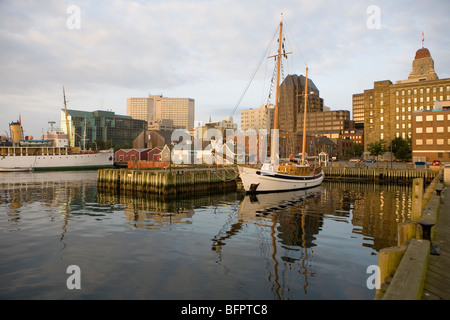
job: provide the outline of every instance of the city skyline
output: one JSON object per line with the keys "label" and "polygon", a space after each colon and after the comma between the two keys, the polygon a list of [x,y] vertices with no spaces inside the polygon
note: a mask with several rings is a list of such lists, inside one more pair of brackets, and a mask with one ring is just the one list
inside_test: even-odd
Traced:
{"label": "city skyline", "polygon": [[47,122],[58,120],[60,109],[64,107],[61,87],[66,89],[68,108],[87,111],[111,109],[117,114],[126,114],[127,98],[161,94],[167,97],[188,97],[196,100],[196,121],[207,122],[210,116],[214,122],[232,115],[235,123],[240,123],[240,110],[258,107],[267,102],[264,88],[268,89],[273,66],[265,62],[261,71],[256,75],[251,87],[233,114],[236,105],[278,25],[281,12],[284,17],[287,41],[295,55],[288,57],[285,74],[303,75],[306,60],[309,67],[309,75],[320,91],[325,105],[333,110],[352,110],[352,95],[371,87],[375,81],[390,80],[394,82],[408,78],[415,52],[422,46],[422,31],[425,37],[424,46],[429,49],[435,62],[436,72],[441,79],[450,77],[450,61],[447,51],[450,46],[450,40],[446,32],[447,17],[450,7],[449,1],[395,1],[355,2],[345,1],[277,1],[273,2],[257,1],[119,1],[52,1],[38,2],[2,1],[0,5],[0,39],[2,46],[0,69],[3,76],[0,87],[0,132],[8,131],[8,123],[22,118],[25,134],[37,136],[48,128]]}

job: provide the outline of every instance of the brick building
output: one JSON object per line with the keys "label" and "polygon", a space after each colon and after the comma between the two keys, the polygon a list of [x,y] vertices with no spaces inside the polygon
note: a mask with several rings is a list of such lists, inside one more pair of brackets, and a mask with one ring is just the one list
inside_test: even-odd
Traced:
{"label": "brick building", "polygon": [[431,162],[435,160],[438,160],[442,162],[450,162],[450,101],[445,101],[436,103],[433,110],[414,111],[412,117],[412,152],[413,162],[420,161]]}

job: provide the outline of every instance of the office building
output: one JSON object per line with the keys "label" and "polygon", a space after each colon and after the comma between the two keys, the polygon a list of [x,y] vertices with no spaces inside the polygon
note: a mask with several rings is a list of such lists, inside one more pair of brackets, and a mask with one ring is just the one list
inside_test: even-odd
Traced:
{"label": "office building", "polygon": [[358,94],[354,94],[352,97],[352,113],[353,117],[352,118],[355,124],[355,128],[359,129],[363,129],[364,125],[364,96],[363,92]]}
{"label": "office building", "polygon": [[268,130],[268,133],[273,128],[273,124],[274,106],[273,105],[264,104],[260,108],[254,109],[247,109],[241,111],[241,130],[244,131],[251,129],[255,130],[257,133],[260,130]]}
{"label": "office building", "polygon": [[150,121],[154,120],[154,117],[156,105],[154,98],[148,97],[150,98],[127,98],[127,116],[131,116],[134,119],[138,119],[146,121],[150,124]]}
{"label": "office building", "polygon": [[[292,133],[301,132],[301,127],[303,127],[304,103],[305,85],[306,79],[304,76],[292,75],[288,75],[284,80],[280,86],[280,98],[278,106],[278,127],[282,133],[288,132]],[[323,111],[323,99],[320,98],[318,89],[310,78],[308,81],[308,89],[307,112],[319,112]]]}
{"label": "office building", "polygon": [[412,70],[407,80],[397,81],[395,84],[388,80],[374,82],[373,89],[364,90],[364,144],[366,152],[368,144],[384,140],[389,144],[394,138],[399,137],[406,139],[412,137],[412,116],[415,111],[431,111],[435,102],[450,100],[450,79],[439,79],[434,70],[434,62],[428,49],[421,47],[416,53],[412,66]]}
{"label": "office building", "polygon": [[195,100],[190,98],[172,98],[164,97],[161,95],[149,95],[149,98],[127,98],[127,115],[137,119],[145,120],[149,123],[156,121],[168,119],[173,121],[173,126],[178,127],[182,127],[189,131],[194,127],[195,109]]}
{"label": "office building", "polygon": [[435,160],[438,160],[442,162],[450,162],[450,101],[445,101],[441,102],[435,102],[433,110],[426,110],[414,111],[412,115],[412,158],[413,162],[421,161],[426,162],[431,162]]}
{"label": "office building", "polygon": [[[331,110],[333,111],[311,112],[307,112],[306,117],[306,132],[309,134],[318,134],[326,132],[336,132],[339,136],[329,138],[339,138],[341,133],[345,130],[353,129],[354,127],[353,121],[350,118],[350,111],[346,110]],[[303,131],[303,121],[297,127],[300,133]]]}
{"label": "office building", "polygon": [[[102,111],[98,110],[93,112],[73,110],[67,110],[70,132],[70,142],[72,147],[80,147],[83,149],[93,145],[99,140],[110,143],[113,145],[122,146],[126,144],[132,144],[134,140],[147,126],[147,122],[143,120],[134,119],[129,116],[121,115],[117,115],[111,111]],[[61,130],[67,134],[67,126],[64,108],[61,111]]]}

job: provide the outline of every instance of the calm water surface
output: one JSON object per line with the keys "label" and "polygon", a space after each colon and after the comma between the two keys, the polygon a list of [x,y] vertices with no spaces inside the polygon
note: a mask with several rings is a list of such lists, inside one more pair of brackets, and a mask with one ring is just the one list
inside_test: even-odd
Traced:
{"label": "calm water surface", "polygon": [[[410,188],[403,186],[389,187],[367,184],[324,183],[320,188],[299,192],[261,195],[250,197],[237,192],[162,201],[152,196],[114,195],[96,191],[96,171],[81,172],[27,173],[0,173],[0,299],[271,299],[373,299],[375,292],[367,288],[367,267],[377,263],[377,252],[382,248],[395,245],[396,224],[410,218]],[[67,267],[77,264],[81,271],[81,290],[68,290],[66,283],[68,278]]]}

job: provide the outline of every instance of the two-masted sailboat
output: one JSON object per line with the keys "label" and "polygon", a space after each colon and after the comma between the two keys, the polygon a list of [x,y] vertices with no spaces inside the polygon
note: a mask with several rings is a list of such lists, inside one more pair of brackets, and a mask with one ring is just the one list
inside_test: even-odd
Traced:
{"label": "two-masted sailboat", "polygon": [[276,94],[274,108],[274,127],[272,132],[271,157],[271,162],[262,164],[262,166],[257,168],[243,165],[238,165],[239,173],[245,191],[249,193],[274,192],[286,191],[303,189],[316,187],[321,184],[324,178],[324,173],[321,167],[307,161],[305,152],[306,138],[306,121],[308,86],[308,67],[306,67],[306,78],[304,100],[304,113],[303,136],[302,150],[301,159],[289,159],[289,161],[281,162],[278,161],[278,150],[276,150],[278,143],[278,132],[277,127],[280,78],[281,58],[287,54],[282,52],[283,30],[283,20],[281,19],[279,28],[278,53],[272,57],[276,57],[277,63]]}

